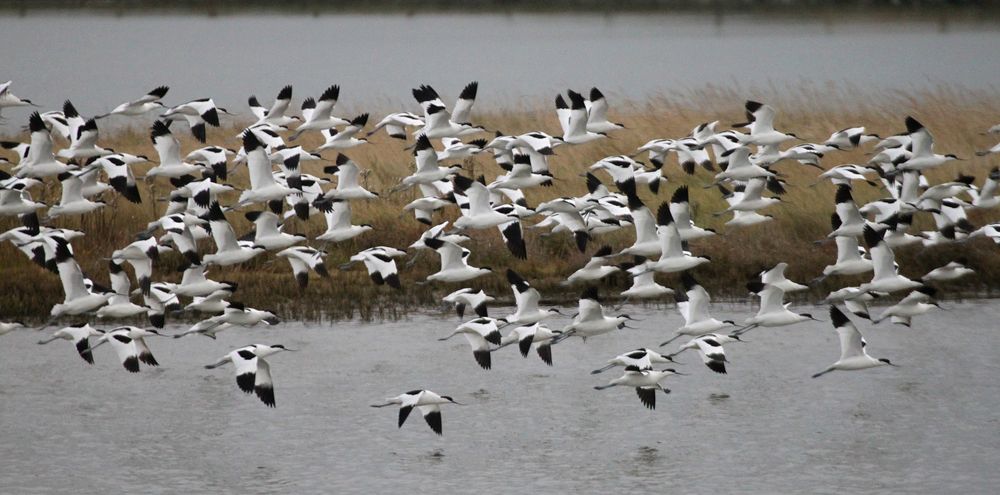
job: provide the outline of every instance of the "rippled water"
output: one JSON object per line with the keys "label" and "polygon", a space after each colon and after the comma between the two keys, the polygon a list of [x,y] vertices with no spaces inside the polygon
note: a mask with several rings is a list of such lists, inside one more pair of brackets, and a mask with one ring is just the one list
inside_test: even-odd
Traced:
{"label": "rippled water", "polygon": [[[0,493],[212,493],[406,491],[484,493],[654,491],[678,493],[993,493],[1000,480],[995,464],[1000,454],[1000,393],[997,326],[1000,304],[985,302],[949,304],[950,310],[919,318],[914,328],[861,325],[874,356],[890,358],[902,367],[833,373],[815,380],[808,377],[838,358],[837,337],[828,322],[748,332],[747,343],[727,346],[730,375],[714,375],[692,354],[683,356],[685,375],[665,382],[674,393],[659,397],[656,412],[644,409],[631,390],[617,388],[598,392],[591,388],[617,375],[588,373],[619,352],[660,342],[680,321],[674,309],[628,308],[640,327],[587,341],[571,340],[554,347],[555,367],[546,367],[534,354],[523,360],[513,346],[495,354],[493,371],[479,370],[462,338],[438,343],[458,323],[454,316],[418,315],[405,321],[367,324],[347,322],[322,327],[292,322],[270,329],[231,330],[214,341],[205,338],[157,339],[149,342],[162,366],[133,376],[121,369],[110,348],[98,348],[94,367],[78,359],[68,341],[36,346],[37,332],[17,332],[1,337],[0,410]],[[206,370],[202,367],[234,347],[255,342],[284,344],[302,351],[271,357],[278,407],[271,410],[236,389],[231,369]],[[416,415],[399,431],[394,409],[372,409],[368,405],[413,388],[428,388],[470,405],[444,408],[444,437],[436,437]],[[718,315],[742,318],[751,310],[746,306],[716,305]]]}
{"label": "rippled water", "polygon": [[[169,104],[212,95],[220,105],[246,113],[246,98],[253,92],[268,102],[284,84],[294,83],[297,99],[318,94],[331,83],[340,83],[344,111],[370,110],[379,104],[412,104],[410,89],[421,83],[431,83],[444,95],[454,97],[469,80],[481,81],[480,105],[497,105],[524,99],[548,104],[555,93],[570,87],[586,89],[595,84],[616,98],[642,99],[648,95],[715,85],[730,88],[784,88],[800,86],[804,81],[847,83],[849,91],[924,88],[945,82],[971,88],[994,88],[1000,71],[1000,57],[996,57],[1000,24],[986,17],[977,22],[950,22],[945,14],[905,20],[869,17],[737,15],[676,14],[572,15],[496,15],[431,14],[423,15],[242,15],[211,17],[200,15],[95,15],[82,11],[30,12],[24,17],[0,12],[0,46],[4,46],[3,77],[15,80],[17,93],[53,109],[70,97],[84,115],[103,112],[160,84],[170,84]],[[28,114],[22,109],[9,111],[11,115]]]}

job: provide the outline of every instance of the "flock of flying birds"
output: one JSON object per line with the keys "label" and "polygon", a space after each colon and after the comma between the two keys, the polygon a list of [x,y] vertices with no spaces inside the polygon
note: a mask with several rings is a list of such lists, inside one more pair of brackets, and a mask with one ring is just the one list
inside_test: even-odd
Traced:
{"label": "flock of flying birds", "polygon": [[[770,221],[773,216],[760,212],[781,201],[784,177],[775,167],[781,162],[817,167],[821,178],[837,185],[829,239],[837,245],[837,257],[816,280],[871,273],[871,281],[828,294],[830,320],[840,337],[841,358],[814,377],[836,370],[859,370],[892,364],[888,360],[869,357],[864,339],[847,314],[876,323],[887,319],[908,326],[913,318],[937,307],[932,283],[944,283],[974,273],[962,259],[933,270],[917,281],[900,275],[893,251],[904,246],[960,243],[982,235],[1000,243],[1000,223],[976,227],[965,216],[972,209],[995,209],[1000,171],[994,166],[979,188],[973,176],[930,185],[923,172],[959,158],[952,154],[935,154],[932,133],[911,116],[905,119],[905,131],[888,137],[867,133],[863,126],[836,131],[823,143],[783,144],[802,140],[774,127],[775,108],[754,101],[745,102],[747,122],[732,126],[746,130],[717,130],[718,121],[696,126],[688,137],[650,140],[633,154],[603,157],[585,174],[588,193],[578,197],[559,197],[530,207],[524,198],[525,189],[548,186],[555,179],[549,165],[561,146],[586,146],[626,127],[608,120],[608,101],[596,87],[587,98],[574,90],[555,98],[555,111],[563,134],[556,137],[539,131],[464,140],[489,134],[471,121],[478,83],[468,84],[450,110],[430,85],[412,91],[421,110],[388,114],[364,135],[385,131],[390,136],[411,144],[416,169],[389,192],[417,188],[421,194],[404,208],[429,228],[407,248],[375,245],[352,256],[341,268],[363,264],[375,284],[400,288],[396,259],[424,249],[440,255],[440,270],[418,283],[460,284],[491,274],[493,270],[470,265],[467,232],[496,228],[513,257],[524,259],[528,254],[522,233],[526,219],[539,219],[530,227],[563,236],[586,253],[596,237],[622,229],[635,229],[635,243],[616,253],[608,245],[596,249],[589,261],[563,282],[585,286],[576,313],[570,317],[557,308],[542,308],[539,293],[530,282],[510,268],[506,272],[517,310],[501,319],[488,316],[487,305],[495,298],[480,290],[461,288],[444,297],[462,319],[468,307],[476,314],[446,338],[463,334],[481,368],[491,369],[491,353],[515,343],[526,358],[533,347],[545,364],[552,365],[552,346],[571,338],[593,338],[627,326],[631,318],[601,304],[595,285],[609,274],[626,271],[633,285],[620,293],[627,301],[673,296],[685,323],[660,348],[681,337],[690,338],[670,354],[645,347],[616,356],[594,374],[622,366],[625,373],[598,388],[633,387],[645,407],[655,408],[657,391],[669,392],[661,383],[678,372],[658,368],[690,348],[715,373],[727,373],[724,346],[755,327],[778,327],[816,319],[812,315],[791,311],[784,294],[809,288],[784,276],[787,264],[782,262],[746,284],[761,299],[758,313],[739,323],[710,316],[710,296],[690,271],[712,260],[688,250],[688,241],[713,236],[715,232],[695,225],[691,215],[691,190],[680,186],[655,210],[645,205],[637,192],[644,187],[656,196],[666,180],[662,170],[671,152],[686,174],[711,173],[732,214],[726,228],[736,229]],[[323,245],[346,241],[374,228],[351,223],[351,203],[380,199],[359,182],[364,168],[341,152],[368,144],[362,132],[369,125],[367,114],[342,119],[333,113],[339,97],[339,86],[330,86],[316,99],[306,97],[298,115],[291,115],[292,86],[285,86],[269,108],[248,99],[255,121],[241,133],[242,147],[236,150],[209,145],[183,155],[172,124],[181,121],[199,142],[206,143],[208,126],[219,127],[221,115],[232,115],[207,97],[170,107],[162,102],[169,89],[165,85],[104,115],[82,118],[68,100],[61,111],[33,112],[28,119],[29,142],[3,142],[11,159],[0,159],[0,216],[19,216],[23,225],[0,234],[29,259],[59,275],[66,299],[51,308],[51,319],[94,316],[100,320],[148,318],[149,327],[121,326],[104,332],[86,323],[62,328],[41,342],[72,340],[82,358],[92,364],[94,349],[108,342],[128,372],[139,372],[141,363],[158,366],[146,339],[161,335],[166,316],[181,311],[212,315],[172,337],[215,334],[235,326],[278,325],[278,315],[231,300],[237,284],[212,280],[205,274],[211,268],[238,265],[269,252],[288,261],[298,284],[305,288],[312,272],[328,277]],[[142,201],[132,168],[148,162],[145,180],[171,184],[166,210],[135,241],[107,255],[111,289],[96,284],[79,269],[71,243],[86,234],[53,226],[54,219],[86,215],[106,205],[98,198],[113,193],[137,203]],[[253,344],[230,351],[207,369],[233,363],[239,389],[256,394],[265,405],[276,406],[268,358],[288,349],[281,345]],[[150,127],[156,160],[99,146],[98,121],[114,116],[135,119],[157,114]],[[408,391],[373,407],[398,405],[400,427],[415,406],[438,435],[442,433],[440,405],[459,403],[429,390]],[[164,251],[177,250],[187,260],[180,283],[153,281],[153,266]],[[491,156],[503,173],[491,181],[466,176],[460,163],[475,155]],[[869,163],[820,167],[821,158],[871,144]],[[314,239],[282,232],[290,221],[306,222],[314,216],[323,216],[327,230]],[[858,206],[851,195],[854,183],[882,186],[886,197]],[[63,195],[55,206],[32,200],[31,189],[59,181]],[[256,228],[244,237],[237,237],[226,216],[240,209]],[[0,85],[0,108],[35,105],[12,94],[10,82]],[[869,312],[868,302],[891,293],[907,294],[876,316]],[[290,144],[305,133],[321,133],[325,142],[312,151]],[[225,183],[238,167],[247,166],[250,186],[241,190]],[[656,273],[679,273],[684,290],[675,291],[656,282]],[[937,229],[910,233],[916,214],[932,216]],[[454,208],[460,213],[454,222],[434,223],[437,211]],[[219,195],[239,190],[238,201],[227,206],[220,203]],[[302,166],[310,162],[323,165],[323,175],[311,175]],[[572,320],[557,329],[544,321],[561,316]],[[24,326],[18,322],[0,323],[0,334]],[[606,172],[617,192],[608,187],[596,175]],[[205,252],[203,239],[213,239],[215,252]],[[340,150],[334,160],[321,155],[324,150]],[[134,291],[126,267],[133,271],[138,288]],[[977,155],[1000,153],[1000,144]],[[634,159],[646,153],[650,166]],[[986,132],[1000,135],[1000,124]]]}

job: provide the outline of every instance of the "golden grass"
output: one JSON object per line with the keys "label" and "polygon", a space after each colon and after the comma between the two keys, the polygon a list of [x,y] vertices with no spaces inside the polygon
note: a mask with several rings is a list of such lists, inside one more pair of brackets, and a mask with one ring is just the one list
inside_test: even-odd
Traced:
{"label": "golden grass", "polygon": [[[959,171],[976,175],[979,183],[997,159],[973,157],[973,151],[994,144],[980,133],[1000,116],[1000,98],[996,91],[968,91],[947,86],[920,92],[865,93],[857,88],[803,83],[794,92],[773,87],[747,92],[710,86],[698,91],[654,97],[644,102],[612,102],[612,117],[629,127],[607,140],[580,146],[561,146],[550,162],[557,179],[554,186],[528,192],[531,205],[557,196],[582,194],[586,187],[580,173],[603,156],[630,153],[649,139],[684,136],[700,122],[720,120],[723,125],[742,120],[742,102],[749,97],[769,102],[780,110],[776,126],[791,129],[808,140],[821,141],[837,129],[858,124],[885,136],[902,130],[903,117],[913,115],[933,131],[939,152],[952,152],[972,160],[946,166],[927,174],[932,183],[952,178]],[[371,223],[377,229],[352,241],[328,246],[331,280],[313,277],[307,290],[299,291],[285,262],[270,255],[238,267],[212,269],[210,277],[236,281],[241,287],[234,298],[255,307],[271,307],[285,316],[313,320],[344,317],[397,318],[416,308],[430,305],[457,286],[420,287],[412,284],[437,269],[437,256],[426,252],[411,268],[400,262],[403,291],[371,285],[360,265],[346,272],[335,269],[353,253],[372,245],[408,246],[425,229],[401,208],[415,197],[416,190],[388,195],[388,190],[412,170],[412,158],[400,142],[381,134],[373,137],[374,143],[346,153],[369,172],[366,186],[384,195],[378,202],[354,202],[354,223]],[[692,242],[692,251],[711,256],[713,262],[697,269],[696,275],[717,297],[743,296],[746,279],[762,268],[784,260],[790,264],[788,276],[803,282],[816,276],[836,256],[833,243],[817,246],[812,242],[828,233],[834,188],[827,183],[812,187],[817,170],[787,162],[778,166],[791,183],[784,204],[769,209],[776,221],[744,229],[727,229],[722,225],[730,216],[714,217],[726,205],[715,189],[703,189],[712,179],[704,170],[687,177],[671,160],[664,169],[672,184],[661,189],[658,199],[642,190],[644,200],[653,210],[681,184],[690,185],[696,223],[719,230],[724,236]],[[508,299],[510,292],[502,273],[508,266],[525,275],[548,299],[572,299],[579,289],[559,287],[559,281],[586,261],[567,236],[540,237],[527,228],[528,261],[511,258],[494,229],[473,233],[472,264],[493,267],[498,273],[469,284]],[[109,206],[82,218],[55,220],[54,225],[84,230],[88,237],[73,243],[80,266],[98,282],[107,283],[106,257],[127,243],[165,208],[151,197],[165,195],[170,186],[164,181],[142,186],[143,204],[134,205],[114,195],[108,196]],[[44,316],[63,296],[58,277],[35,266],[7,242],[0,249],[0,319]],[[986,239],[961,244],[931,248],[913,247],[899,250],[896,255],[904,275],[915,277],[958,256],[966,256],[980,274],[948,287],[945,295],[980,294],[997,289],[1000,278],[1000,250]],[[557,119],[547,103],[476,109],[476,120],[488,128],[514,134],[539,129],[557,135]],[[102,144],[133,153],[155,156],[145,127],[120,129],[102,137]],[[155,280],[178,280],[181,257],[171,252],[156,266]],[[209,129],[209,142],[237,149],[238,122],[223,129]],[[484,155],[464,164],[471,175],[495,176],[501,171]],[[315,236],[324,230],[323,221],[315,218],[306,223],[293,219],[285,230]],[[591,246],[626,247],[633,239],[629,231],[598,237]],[[823,161],[826,168],[843,163],[864,163],[866,156],[857,151],[831,154]],[[832,289],[858,280],[829,280],[805,296],[816,300]],[[602,293],[615,294],[629,285],[624,275],[606,279]],[[861,184],[854,194],[859,203],[883,196],[883,191]],[[185,152],[201,146],[190,137],[183,126],[174,126]],[[239,213],[228,214],[238,234],[250,230],[250,225]],[[997,218],[996,212],[975,212],[971,218],[977,225]],[[58,201],[59,187],[51,184],[42,196],[49,204]],[[244,168],[230,180],[235,186],[247,185]],[[0,231],[17,226],[15,218],[0,218]],[[306,136],[301,143],[309,149],[319,144],[318,136]],[[305,171],[320,175],[323,164],[305,163]],[[677,288],[676,276],[662,276],[660,282]],[[930,217],[917,219],[918,228],[932,228]],[[207,241],[201,250],[208,253],[215,248]],[[454,210],[440,218],[454,219]],[[134,171],[140,176],[149,166]]]}

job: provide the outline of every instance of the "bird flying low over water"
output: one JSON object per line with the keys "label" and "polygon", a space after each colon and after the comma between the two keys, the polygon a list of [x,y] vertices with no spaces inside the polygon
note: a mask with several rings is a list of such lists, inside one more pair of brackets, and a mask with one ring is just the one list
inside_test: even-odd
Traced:
{"label": "bird flying low over water", "polygon": [[372,407],[379,408],[396,405],[400,406],[398,417],[398,428],[402,427],[414,407],[420,410],[426,422],[436,434],[443,435],[443,430],[440,406],[446,404],[464,405],[447,396],[442,396],[428,390],[414,390],[386,399],[386,403],[372,405]]}
{"label": "bird flying low over water", "polygon": [[236,381],[240,390],[248,394],[253,393],[267,406],[272,408],[276,406],[274,387],[269,364],[264,358],[283,351],[295,351],[280,344],[267,345],[263,344],[252,344],[231,351],[214,363],[204,366],[208,369],[213,369],[228,363],[233,363],[236,375]]}
{"label": "bird flying low over water", "polygon": [[896,366],[887,359],[881,358],[877,359],[868,355],[864,338],[847,316],[836,306],[830,306],[831,321],[839,337],[841,353],[840,358],[833,365],[811,376],[816,378],[832,371],[838,370],[851,371],[883,366]]}

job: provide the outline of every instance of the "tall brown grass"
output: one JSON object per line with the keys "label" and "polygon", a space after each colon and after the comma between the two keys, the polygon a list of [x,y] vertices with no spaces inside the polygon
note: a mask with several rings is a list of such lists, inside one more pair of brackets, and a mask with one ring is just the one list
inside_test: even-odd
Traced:
{"label": "tall brown grass", "polygon": [[[933,131],[939,152],[952,152],[971,160],[945,166],[926,174],[933,183],[949,179],[960,171],[976,175],[980,182],[997,159],[975,157],[972,151],[994,144],[979,133],[997,122],[1000,111],[1000,93],[943,87],[923,91],[871,93],[850,87],[803,83],[794,92],[776,87],[744,92],[711,85],[697,91],[653,97],[643,102],[612,102],[612,118],[628,126],[610,139],[584,145],[559,147],[550,164],[557,179],[553,187],[528,191],[531,205],[557,196],[582,194],[586,188],[581,175],[590,164],[605,156],[630,153],[651,138],[684,137],[699,123],[720,119],[722,126],[742,120],[742,103],[747,97],[767,101],[778,109],[777,126],[819,143],[837,129],[860,124],[883,135],[903,131],[902,118],[912,114]],[[397,318],[414,309],[431,305],[456,286],[415,286],[414,282],[437,270],[437,256],[428,252],[409,268],[401,261],[402,291],[372,285],[360,265],[347,272],[335,268],[356,251],[375,245],[408,246],[426,228],[401,209],[417,192],[388,193],[389,189],[412,170],[412,156],[403,149],[403,142],[380,135],[373,136],[374,143],[345,152],[367,170],[366,186],[383,194],[378,201],[354,203],[354,223],[372,223],[377,229],[348,242],[327,246],[331,279],[313,278],[307,290],[299,290],[286,263],[270,255],[237,267],[212,269],[210,277],[236,281],[241,285],[234,298],[255,307],[270,307],[289,317],[314,320],[352,317]],[[656,197],[642,190],[644,201],[653,209],[680,185],[690,185],[696,224],[719,230],[723,235],[691,243],[694,252],[711,256],[713,262],[697,269],[696,275],[713,294],[724,298],[745,296],[744,283],[758,270],[783,260],[790,264],[788,275],[795,280],[810,280],[836,257],[833,244],[813,244],[828,232],[834,189],[828,182],[813,186],[818,170],[788,162],[777,165],[790,184],[784,203],[767,211],[775,216],[774,222],[743,229],[728,229],[723,224],[730,216],[712,216],[726,205],[716,190],[702,188],[713,180],[705,170],[687,177],[672,160],[663,169],[670,182]],[[561,280],[587,260],[566,236],[541,237],[532,228],[525,228],[529,255],[526,261],[511,258],[494,229],[473,233],[471,262],[477,266],[492,266],[498,273],[469,283],[501,297],[510,297],[502,272],[509,266],[523,274],[550,300],[572,300],[579,289],[559,286]],[[102,284],[107,282],[106,257],[127,243],[166,207],[161,199],[171,187],[163,180],[141,186],[143,203],[134,205],[111,193],[108,206],[81,218],[56,219],[54,225],[84,230],[88,236],[74,243],[77,260],[86,273]],[[0,247],[0,318],[42,318],[63,296],[59,278],[31,263],[8,242]],[[915,277],[958,256],[966,256],[979,274],[947,287],[946,295],[985,294],[1000,287],[1000,250],[987,239],[933,248],[912,247],[898,250],[897,258],[904,275]],[[475,119],[490,129],[511,133],[539,130],[558,135],[554,111],[545,103],[475,109]],[[102,136],[102,145],[155,157],[145,126],[120,129]],[[157,280],[178,280],[181,257],[172,252],[159,261],[153,278]],[[210,143],[236,148],[240,121],[208,132]],[[322,219],[291,220],[285,230],[314,237],[325,229]],[[464,163],[469,175],[485,174],[489,179],[502,171],[483,155]],[[824,167],[867,161],[863,150],[829,154],[823,161]],[[632,243],[632,233],[628,230],[596,238],[592,246],[608,244],[618,249]],[[817,301],[830,289],[858,280],[828,280],[803,296]],[[621,274],[603,281],[602,293],[614,295],[629,284]],[[863,184],[855,188],[858,203],[884,196],[884,191]],[[174,128],[185,152],[200,147],[181,125]],[[227,215],[239,235],[252,227],[240,213]],[[59,187],[50,182],[40,196],[50,204],[58,201]],[[997,212],[974,212],[971,219],[978,225],[997,218]],[[236,186],[247,185],[245,167],[229,180]],[[300,142],[308,149],[319,145],[318,136],[305,136]],[[304,170],[321,176],[323,164],[308,162]],[[0,218],[2,231],[18,225],[14,217]],[[676,276],[659,276],[660,282],[677,288]],[[930,217],[918,219],[917,228],[933,228]],[[203,253],[215,250],[210,241],[202,245]],[[437,219],[454,219],[455,212],[449,211]],[[141,176],[150,165],[137,167],[136,174]],[[234,204],[235,196],[222,199]]]}

